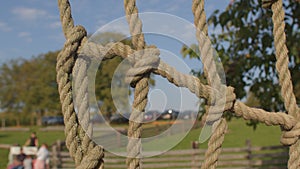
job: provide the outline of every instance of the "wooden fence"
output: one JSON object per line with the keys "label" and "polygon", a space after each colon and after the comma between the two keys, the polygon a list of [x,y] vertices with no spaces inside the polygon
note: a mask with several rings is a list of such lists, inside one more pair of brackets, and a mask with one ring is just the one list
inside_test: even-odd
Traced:
{"label": "wooden fence", "polygon": [[[250,169],[254,168],[265,169],[283,169],[287,168],[288,155],[288,151],[287,147],[281,146],[255,147],[251,146],[250,142],[248,141],[245,147],[239,148],[222,148],[222,154],[220,155],[217,168],[228,169]],[[172,150],[157,156],[143,159],[143,168],[148,169],[193,169],[200,168],[202,162],[204,158],[205,149],[189,149],[187,150]],[[62,145],[59,141],[58,144],[52,145],[51,162],[52,168],[57,169],[71,169],[75,168],[74,162],[70,157],[68,152],[64,151],[60,151],[64,148],[60,145]],[[126,169],[126,158],[124,157],[117,156],[108,152],[105,155],[105,168],[112,169]]]}

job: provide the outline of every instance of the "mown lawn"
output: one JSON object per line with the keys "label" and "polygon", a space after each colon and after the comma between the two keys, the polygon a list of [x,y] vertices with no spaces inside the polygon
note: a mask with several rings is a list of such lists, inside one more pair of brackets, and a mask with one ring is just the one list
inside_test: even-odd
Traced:
{"label": "mown lawn", "polygon": [[[229,127],[228,132],[225,137],[225,140],[223,146],[226,147],[241,147],[245,146],[246,139],[249,139],[253,146],[259,146],[280,145],[279,141],[281,132],[280,131],[280,127],[276,126],[267,126],[263,124],[259,124],[256,130],[253,130],[253,128],[246,125],[246,122],[242,119],[234,119],[228,123]],[[30,136],[31,131],[36,131],[40,143],[46,143],[50,145],[59,139],[64,141],[64,135],[63,131],[46,131],[40,132],[38,128],[34,128],[30,131],[26,132],[10,132],[0,131],[0,144],[18,144],[23,145],[28,137]],[[172,149],[191,149],[191,141],[197,141],[200,133],[201,129],[194,129],[177,145]],[[8,154],[8,150],[0,149],[0,167],[1,169],[6,167]],[[207,148],[207,142],[200,144],[200,148]]]}
{"label": "mown lawn", "polygon": [[[250,140],[253,146],[263,146],[276,145],[280,145],[280,137],[281,133],[280,128],[279,126],[267,126],[263,124],[259,124],[256,129],[257,130],[253,130],[253,128],[246,125],[246,121],[242,119],[232,119],[228,124],[228,131],[225,137],[224,143],[223,146],[226,147],[241,147],[245,146],[246,140]],[[202,129],[197,129],[192,131],[186,136],[184,140],[177,145],[174,149],[186,149],[191,148],[191,141],[197,141],[199,137],[201,130]],[[206,148],[207,146],[207,142],[200,144],[200,148]]]}

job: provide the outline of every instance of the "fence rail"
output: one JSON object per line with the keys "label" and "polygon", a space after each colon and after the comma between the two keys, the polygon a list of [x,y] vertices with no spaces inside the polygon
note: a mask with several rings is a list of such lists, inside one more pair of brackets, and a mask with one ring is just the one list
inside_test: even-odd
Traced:
{"label": "fence rail", "polygon": [[[253,168],[266,169],[287,169],[288,153],[288,148],[283,146],[252,147],[248,140],[245,147],[237,148],[223,148],[222,150],[223,154],[219,156],[218,168],[227,169],[249,169]],[[188,150],[174,150],[166,152],[158,156],[143,159],[143,168],[150,169],[179,169],[177,168],[183,169],[187,168],[192,169],[200,168],[204,158],[205,149],[190,149]],[[60,142],[58,142],[52,146],[51,158],[51,162],[52,168],[56,169],[60,168],[62,169],[75,168],[75,165],[73,161],[70,157],[68,152],[62,151],[62,147]],[[106,152],[104,160],[105,162],[105,168],[112,169],[121,169],[126,168],[126,158],[112,154],[113,153]]]}

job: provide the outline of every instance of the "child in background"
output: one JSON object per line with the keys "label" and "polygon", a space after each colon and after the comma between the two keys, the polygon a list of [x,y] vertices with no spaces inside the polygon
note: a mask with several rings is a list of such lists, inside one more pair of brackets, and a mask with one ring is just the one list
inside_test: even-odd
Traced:
{"label": "child in background", "polygon": [[48,152],[47,146],[46,144],[42,144],[42,145],[38,151],[37,153],[37,157],[35,162],[34,165],[34,169],[46,169],[46,159],[47,161],[49,154],[49,150]]}

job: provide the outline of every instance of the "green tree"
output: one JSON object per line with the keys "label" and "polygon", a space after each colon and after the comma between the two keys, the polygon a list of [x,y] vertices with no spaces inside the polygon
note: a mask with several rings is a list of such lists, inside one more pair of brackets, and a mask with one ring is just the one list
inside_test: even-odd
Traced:
{"label": "green tree", "polygon": [[[111,115],[117,111],[111,92],[111,85],[112,79],[118,67],[122,61],[123,59],[120,57],[114,57],[114,58],[107,60],[102,61],[100,64],[96,75],[95,86],[96,97],[99,102],[101,102],[100,109],[101,113],[105,115],[106,117],[110,117]],[[110,32],[106,32],[94,35],[89,39],[97,43],[104,45],[111,42],[116,42],[120,41],[124,43],[124,44],[131,45],[131,43],[130,38],[126,38],[126,36],[122,34],[118,33]],[[120,86],[120,88],[118,92],[117,91],[118,96],[117,100],[124,105],[129,103],[128,102],[128,98],[131,93],[131,90],[129,89],[124,88],[124,86]],[[123,70],[124,68],[126,72],[126,67],[122,67]],[[125,111],[130,111],[128,110],[122,110]],[[120,112],[123,113],[125,112]]]}
{"label": "green tree", "polygon": [[[276,62],[272,31],[273,27],[271,20],[272,14],[271,10],[265,9],[261,7],[261,1],[255,0],[236,0],[229,4],[225,11],[221,12],[217,9],[208,19],[209,26],[213,28],[222,31],[220,32],[211,34],[210,38],[222,61],[226,77],[226,81],[228,85],[235,87],[235,92],[239,99],[245,98],[247,94],[246,88],[254,95],[253,98],[258,98],[260,107],[270,111],[274,111],[283,110],[283,104],[281,100],[280,90],[278,82],[278,78],[276,74],[275,63]],[[300,50],[299,46],[300,32],[299,26],[300,12],[300,3],[289,0],[284,2],[284,6],[286,13],[285,19],[286,24],[287,46],[289,50],[290,62],[290,69],[298,104],[300,96]],[[193,51],[194,46],[186,47],[185,45],[182,49],[183,56],[187,56],[195,58],[199,58],[196,52]],[[203,77],[203,72],[195,72],[195,74]]]}
{"label": "green tree", "polygon": [[[15,113],[16,120],[16,124],[19,125],[21,120],[31,118],[32,124],[33,124],[34,119],[37,119],[39,124],[41,123],[41,117],[44,115],[56,115],[61,113],[59,98],[56,79],[56,58],[59,51],[54,52],[50,52],[36,56],[26,60],[24,59],[16,59],[4,64],[0,66],[0,107],[2,111],[9,113]],[[111,93],[111,82],[117,67],[122,62],[122,58],[118,57],[114,57],[113,59],[102,61],[97,70],[95,84],[89,84],[93,87],[95,87],[95,94],[98,102],[102,103],[100,108],[102,113],[106,114],[108,117],[113,113],[117,111],[113,101]],[[91,36],[90,40],[104,45],[110,42],[115,42],[120,41],[128,45],[131,45],[130,38],[126,38],[124,35],[119,33],[106,32]],[[130,95],[132,89],[121,88],[117,93],[118,101],[122,104],[128,104],[128,98]],[[121,71],[126,72],[126,67],[124,67]],[[151,84],[153,85],[155,81],[151,80]]]}
{"label": "green tree", "polygon": [[[234,86],[237,99],[247,99],[246,103],[252,106],[258,107],[270,111],[275,111],[284,110],[284,106],[281,97],[275,66],[275,51],[272,32],[273,27],[271,18],[272,14],[271,10],[262,8],[261,0],[234,0],[227,6],[226,10],[221,12],[217,9],[208,19],[208,23],[209,27],[221,31],[215,31],[210,36],[213,46],[217,51],[222,63],[225,72],[227,85]],[[286,0],[283,5],[286,12],[285,18],[287,42],[286,43],[289,50],[289,55],[290,63],[289,68],[291,72],[297,103],[300,104],[300,40],[300,31],[299,27],[300,13],[300,3],[290,0]],[[183,46],[181,53],[185,57],[200,58],[194,44],[189,47]],[[194,74],[198,76],[202,82],[206,82],[202,71],[194,71]],[[256,127],[257,121],[251,121],[246,124]],[[229,119],[232,117],[232,113],[225,113],[225,117]]]}
{"label": "green tree", "polygon": [[[129,69],[130,65],[128,61],[120,67],[118,67],[123,60],[121,57],[115,57],[112,59],[102,61],[99,67],[98,71],[96,75],[95,85],[96,95],[97,100],[102,103],[100,107],[101,113],[108,117],[117,111],[114,101],[119,103],[121,111],[123,111],[119,113],[124,113],[130,111],[128,106],[129,98],[132,93],[132,88],[126,88],[125,83],[119,83],[119,88],[117,92],[115,90],[116,98],[112,99],[111,89],[111,85],[112,79],[114,75],[120,76],[119,79],[123,79],[126,72]],[[121,42],[132,47],[131,39],[120,33],[110,32],[106,32],[94,35],[89,39],[100,44],[104,45],[111,42]],[[155,82],[151,76],[149,81],[150,85],[155,85]],[[116,72],[117,68],[122,69],[117,71],[124,72],[117,75]]]}
{"label": "green tree", "polygon": [[[236,0],[227,7],[226,11],[220,13],[217,11],[208,19],[212,26],[216,28],[218,27],[222,29],[222,33],[218,35],[216,34],[212,35],[213,42],[215,42],[215,47],[218,51],[224,65],[228,84],[234,86],[238,97],[242,98],[246,96],[245,87],[249,87],[251,92],[260,100],[261,107],[267,110],[274,111],[283,110],[283,104],[281,100],[280,91],[275,66],[275,48],[274,48],[272,31],[273,27],[271,20],[272,14],[271,10],[265,9],[261,7],[261,1],[255,0]],[[299,24],[300,12],[300,4],[290,0],[284,2],[284,6],[286,13],[285,19],[286,24],[287,46],[289,50],[290,63],[290,70],[293,77],[294,89],[299,88],[300,60],[299,40],[300,38]],[[300,97],[299,92],[295,91],[298,103]]]}
{"label": "green tree", "polygon": [[56,58],[58,52],[49,52],[49,53],[35,57],[34,57],[29,60],[20,59],[14,60],[4,64],[0,68],[0,89],[1,93],[0,98],[0,103],[1,109],[7,112],[16,113],[17,126],[20,124],[20,119],[24,116],[31,117],[31,123],[33,123],[33,117],[38,117],[39,120],[44,113],[58,113],[59,108],[59,104],[56,80],[56,74],[55,70]]}

